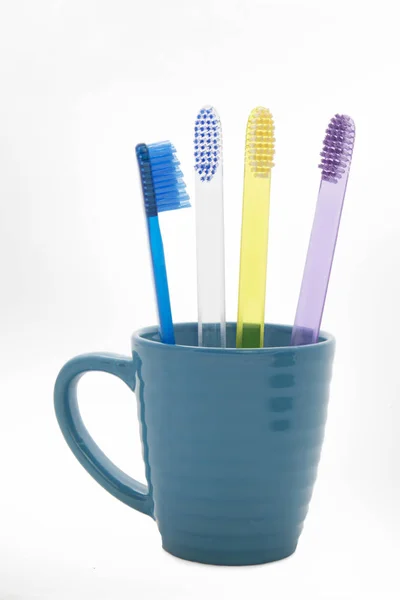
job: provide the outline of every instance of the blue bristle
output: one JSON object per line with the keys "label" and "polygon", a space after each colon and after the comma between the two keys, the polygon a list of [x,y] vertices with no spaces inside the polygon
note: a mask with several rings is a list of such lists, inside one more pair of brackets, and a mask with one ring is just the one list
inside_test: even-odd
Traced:
{"label": "blue bristle", "polygon": [[136,152],[139,168],[141,178],[144,201],[145,210],[147,217],[152,217],[157,215],[157,208],[150,162],[149,152],[148,147],[142,143],[136,146]]}
{"label": "blue bristle", "polygon": [[147,146],[149,155],[154,195],[158,212],[173,210],[190,206],[190,200],[186,190],[186,186],[183,180],[183,175],[179,167],[180,163],[176,155],[176,151],[173,145],[168,141],[151,144]]}
{"label": "blue bristle", "polygon": [[222,141],[220,120],[214,108],[212,107],[205,107],[200,110],[197,116],[194,129],[194,147],[195,169],[203,182],[211,181],[216,172],[221,160],[221,147]]}

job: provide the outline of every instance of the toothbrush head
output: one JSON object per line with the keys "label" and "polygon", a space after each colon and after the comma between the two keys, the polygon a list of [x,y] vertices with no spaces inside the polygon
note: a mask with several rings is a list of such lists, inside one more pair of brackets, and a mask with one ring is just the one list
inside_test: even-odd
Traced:
{"label": "toothbrush head", "polygon": [[331,120],[326,131],[326,134],[323,145],[323,149],[321,153],[322,159],[319,167],[322,171],[322,180],[328,182],[336,184],[349,170],[351,162],[355,137],[355,128],[353,120],[349,117],[345,115],[335,115]]}
{"label": "toothbrush head", "polygon": [[196,118],[194,130],[194,153],[195,163],[194,168],[202,182],[209,182],[214,176],[217,170],[221,166],[222,156],[222,133],[220,120],[217,111],[211,106],[205,106],[199,112]]}
{"label": "toothbrush head", "polygon": [[270,176],[271,169],[274,165],[273,161],[275,150],[274,123],[272,115],[270,111],[263,107],[257,107],[251,111],[247,124],[246,136],[245,157],[246,163],[254,177],[259,178],[266,178]]}
{"label": "toothbrush head", "polygon": [[173,210],[181,208],[190,207],[190,203],[189,198],[183,178],[183,174],[180,168],[180,162],[177,157],[175,147],[168,141],[148,145],[149,156],[157,208],[158,212]]}
{"label": "toothbrush head", "polygon": [[149,217],[157,215],[158,212],[173,210],[190,206],[189,197],[186,190],[186,186],[183,180],[183,175],[179,167],[180,163],[176,156],[176,151],[174,147],[170,142],[166,141],[148,145],[140,144],[136,147],[136,151],[142,183],[146,215]]}

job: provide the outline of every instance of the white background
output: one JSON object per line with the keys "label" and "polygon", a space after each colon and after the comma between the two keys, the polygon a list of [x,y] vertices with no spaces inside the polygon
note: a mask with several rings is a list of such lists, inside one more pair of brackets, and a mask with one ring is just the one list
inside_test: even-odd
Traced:
{"label": "white background", "polygon": [[[223,598],[392,599],[399,597],[400,506],[399,287],[400,259],[399,158],[398,25],[394,2],[330,1],[190,0],[61,0],[13,1],[0,1],[0,512],[0,600],[33,599]],[[251,568],[216,568],[187,563],[163,553],[155,523],[112,498],[85,473],[63,441],[53,413],[52,387],[59,368],[71,355],[99,349],[129,354],[131,331],[156,321],[134,147],[138,143],[171,139],[178,150],[190,194],[193,190],[192,126],[197,109],[210,102],[221,114],[224,133],[228,316],[233,321],[236,314],[244,136],[248,112],[257,104],[270,107],[276,122],[276,165],[274,169],[266,316],[268,321],[292,323],[319,183],[318,156],[327,123],[336,112],[351,114],[357,125],[356,147],[323,324],[338,340],[328,425],[320,472],[305,530],[295,556],[279,563]],[[81,384],[82,410],[90,430],[111,458],[130,473],[143,478],[135,402],[125,385],[105,375],[89,375]],[[175,321],[196,320],[193,209],[162,216]]]}

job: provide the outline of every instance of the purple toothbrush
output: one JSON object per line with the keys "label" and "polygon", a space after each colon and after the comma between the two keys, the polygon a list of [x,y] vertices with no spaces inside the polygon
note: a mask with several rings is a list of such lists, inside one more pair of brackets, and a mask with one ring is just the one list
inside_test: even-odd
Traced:
{"label": "purple toothbrush", "polygon": [[349,116],[337,115],[331,119],[326,132],[323,149],[321,153],[322,159],[319,166],[322,170],[320,189],[309,244],[291,340],[291,345],[302,345],[314,343],[318,340],[320,328],[337,238],[352,156],[355,136],[355,128],[353,120]]}

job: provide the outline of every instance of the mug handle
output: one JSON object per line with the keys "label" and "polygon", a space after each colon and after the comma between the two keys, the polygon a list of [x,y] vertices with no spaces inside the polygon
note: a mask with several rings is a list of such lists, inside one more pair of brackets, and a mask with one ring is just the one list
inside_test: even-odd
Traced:
{"label": "mug handle", "polygon": [[136,367],[132,358],[106,353],[93,353],[78,356],[67,362],[61,370],[56,380],[54,392],[54,401],[56,416],[65,440],[80,463],[95,480],[111,494],[134,509],[153,517],[153,500],[149,492],[148,486],[141,483],[130,477],[109,460],[92,438],[84,425],[78,406],[77,391],[77,385],[80,378],[87,372],[96,371],[105,372],[116,376],[126,383],[131,390],[135,391]]}

